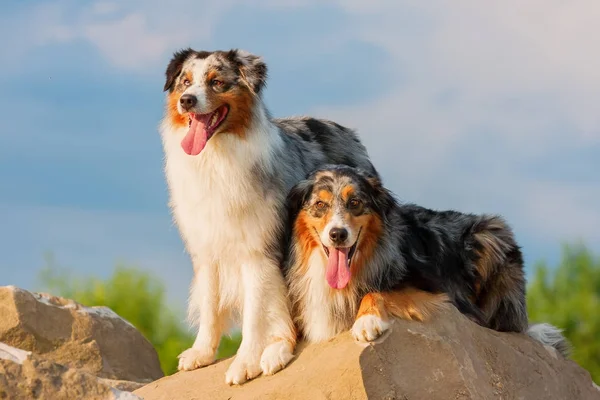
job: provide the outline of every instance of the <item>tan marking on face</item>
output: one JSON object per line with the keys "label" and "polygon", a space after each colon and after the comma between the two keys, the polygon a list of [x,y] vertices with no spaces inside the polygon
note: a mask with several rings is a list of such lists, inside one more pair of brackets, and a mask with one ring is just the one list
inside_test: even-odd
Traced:
{"label": "tan marking on face", "polygon": [[167,115],[171,123],[174,127],[179,128],[184,127],[189,125],[189,120],[187,115],[183,115],[178,112],[178,104],[182,93],[178,91],[174,91],[168,95],[167,106]]}
{"label": "tan marking on face", "polygon": [[184,81],[187,80],[191,83],[193,82],[193,75],[191,71],[187,71],[185,72],[184,72],[179,80],[179,81],[182,85]]}
{"label": "tan marking on face", "polygon": [[320,190],[317,195],[317,197],[318,199],[323,201],[328,204],[332,204],[331,203],[333,199],[333,194],[326,190]]}
{"label": "tan marking on face", "polygon": [[307,226],[311,227],[311,233],[320,235],[324,230],[327,225],[331,219],[333,215],[333,208],[329,207],[322,216],[318,217],[313,216],[309,213],[305,213],[306,215],[306,220]]}
{"label": "tan marking on face", "polygon": [[357,248],[351,267],[352,276],[356,276],[361,272],[363,268],[368,267],[370,258],[372,257],[379,242],[383,229],[383,224],[380,218],[375,214],[365,214],[357,217],[353,217],[354,223],[358,226],[362,227],[362,229]]}
{"label": "tan marking on face", "polygon": [[346,202],[352,197],[355,191],[355,189],[353,185],[347,185],[343,187],[341,191],[341,196],[343,201]]}
{"label": "tan marking on face", "polygon": [[257,98],[244,86],[234,86],[225,92],[221,93],[214,92],[211,88],[207,88],[207,102],[211,105],[210,109],[214,110],[226,104],[230,107],[226,118],[222,123],[217,132],[224,132],[234,134],[243,138],[250,127],[253,116],[253,109]]}
{"label": "tan marking on face", "polygon": [[184,71],[174,84],[174,90],[168,95],[167,106],[167,114],[170,120],[172,125],[177,128],[184,127],[189,125],[189,117],[185,114],[180,114],[178,110],[178,104],[181,96],[187,87],[183,83],[186,79],[192,82],[193,80],[193,75],[191,71]]}
{"label": "tan marking on face", "polygon": [[209,84],[212,80],[217,78],[219,73],[218,72],[216,69],[213,68],[209,70],[206,75],[206,79],[207,87]]}
{"label": "tan marking on face", "polygon": [[302,210],[299,214],[294,225],[294,231],[301,249],[302,255],[302,260],[301,265],[306,268],[308,267],[308,260],[314,248],[319,245],[318,238],[316,238],[311,223],[312,219],[306,211]]}

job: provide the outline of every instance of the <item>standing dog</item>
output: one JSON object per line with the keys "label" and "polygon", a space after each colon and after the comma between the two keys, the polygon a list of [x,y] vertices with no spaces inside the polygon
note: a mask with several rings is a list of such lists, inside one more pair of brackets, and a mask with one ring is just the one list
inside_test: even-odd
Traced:
{"label": "standing dog", "polygon": [[165,154],[165,171],[169,189],[172,213],[193,264],[194,278],[191,286],[188,312],[190,320],[199,328],[194,345],[179,355],[179,370],[189,370],[212,364],[222,334],[230,317],[241,317],[242,341],[236,356],[226,373],[226,383],[240,384],[261,374],[273,374],[285,366],[293,357],[296,335],[290,312],[285,283],[280,268],[283,255],[281,244],[285,222],[285,198],[291,187],[315,168],[327,163],[341,163],[359,167],[375,173],[366,151],[354,132],[330,121],[307,118],[272,119],[261,98],[267,77],[267,67],[260,57],[238,50],[206,52],[187,49],[175,53],[167,68],[164,90],[168,92],[165,115],[160,128]]}
{"label": "standing dog", "polygon": [[322,167],[293,188],[288,197],[292,234],[292,240],[286,272],[296,322],[305,338],[314,342],[324,340],[351,328],[355,340],[366,342],[374,341],[390,327],[391,316],[414,320],[424,320],[450,303],[479,324],[500,331],[526,332],[542,343],[553,346],[563,354],[567,354],[568,344],[557,329],[548,324],[528,325],[522,255],[509,226],[498,216],[475,215],[449,211],[439,212],[416,206],[399,204],[377,178],[346,166]]}

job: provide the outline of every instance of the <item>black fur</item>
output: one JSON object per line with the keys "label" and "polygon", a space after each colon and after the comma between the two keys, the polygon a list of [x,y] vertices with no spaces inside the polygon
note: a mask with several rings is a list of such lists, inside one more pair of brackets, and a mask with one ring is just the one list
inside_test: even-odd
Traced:
{"label": "black fur", "polygon": [[174,85],[175,81],[181,72],[183,64],[189,57],[193,55],[200,59],[205,58],[209,56],[212,52],[206,51],[196,51],[190,48],[186,48],[175,52],[169,64],[168,65],[165,73],[166,79],[163,89],[163,91],[168,91],[172,92]]}
{"label": "black fur", "polygon": [[262,57],[249,53],[243,52],[237,49],[233,49],[227,52],[226,57],[229,61],[235,64],[239,70],[240,74],[248,83],[253,92],[258,95],[266,85],[266,83],[268,76],[268,70],[266,65],[262,58]]}

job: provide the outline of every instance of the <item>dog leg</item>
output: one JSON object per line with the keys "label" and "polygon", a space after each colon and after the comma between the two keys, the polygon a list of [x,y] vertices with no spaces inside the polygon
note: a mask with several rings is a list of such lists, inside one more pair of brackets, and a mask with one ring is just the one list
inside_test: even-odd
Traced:
{"label": "dog leg", "polygon": [[190,292],[190,296],[188,308],[188,318],[194,325],[198,326],[198,331],[197,336],[192,347],[184,351],[178,356],[179,361],[178,370],[191,370],[211,364],[215,361],[215,356],[223,330],[224,324],[224,315],[219,315],[218,309],[219,303],[218,291],[219,285],[216,266],[208,265],[203,265],[196,269]]}
{"label": "dog leg", "polygon": [[265,305],[267,310],[268,334],[269,340],[265,349],[262,354],[260,363],[262,371],[264,375],[272,375],[285,367],[291,360],[294,356],[293,354],[296,342],[296,331],[291,318],[291,307],[287,293],[287,287],[279,268],[272,267],[266,282],[269,287],[267,290],[270,295],[270,299]]}
{"label": "dog leg", "polygon": [[411,287],[407,287],[397,291],[381,293],[383,297],[388,313],[396,317],[408,320],[425,321],[431,317],[435,313],[445,309],[448,307],[450,300],[446,294],[440,293],[432,293]]}
{"label": "dog leg", "polygon": [[447,307],[449,300],[448,296],[444,294],[436,294],[409,287],[399,291],[376,293],[369,293],[362,299],[356,319],[352,329],[352,335],[358,342],[371,342],[377,339],[391,327],[390,316],[410,320],[425,321],[434,313]]}
{"label": "dog leg", "polygon": [[235,357],[226,373],[226,383],[230,385],[239,385],[261,374],[260,359],[266,339],[266,323],[264,303],[271,294],[264,290],[268,284],[264,276],[264,266],[258,260],[253,260],[241,267],[241,279],[243,283],[242,314],[242,341]]}
{"label": "dog leg", "polygon": [[370,342],[374,341],[387,331],[391,325],[388,313],[386,309],[384,297],[382,293],[377,293],[373,292],[364,296],[362,300],[354,323],[351,332],[354,339],[360,342]]}
{"label": "dog leg", "polygon": [[242,328],[242,342],[235,358],[226,374],[226,383],[231,384],[241,384],[257,376],[262,372],[268,375],[275,373],[284,367],[293,357],[293,344],[295,340],[292,323],[286,296],[285,285],[278,265],[271,260],[257,257],[255,261],[242,267],[242,278],[244,285]]}

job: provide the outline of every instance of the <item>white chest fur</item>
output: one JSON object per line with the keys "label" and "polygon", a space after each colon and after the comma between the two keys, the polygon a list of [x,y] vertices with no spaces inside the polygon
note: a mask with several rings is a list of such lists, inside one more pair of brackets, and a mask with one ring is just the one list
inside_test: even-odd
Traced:
{"label": "white chest fur", "polygon": [[281,217],[275,212],[283,201],[283,196],[265,196],[265,191],[255,176],[255,165],[261,165],[268,169],[272,162],[272,154],[279,144],[280,139],[269,124],[261,124],[262,128],[252,130],[243,138],[229,134],[217,135],[210,140],[200,155],[192,156],[185,154],[180,144],[188,128],[172,129],[165,125],[161,131],[165,153],[165,170],[170,193],[170,206],[182,237],[193,260],[196,269],[200,265],[221,265],[227,267],[228,274],[234,274],[244,261],[263,251]]}
{"label": "white chest fur", "polygon": [[292,294],[302,299],[299,309],[302,314],[301,319],[304,335],[309,341],[314,342],[326,340],[350,328],[357,311],[355,289],[351,286],[343,290],[332,289],[327,283],[325,276],[325,262],[321,249],[315,249],[308,260],[309,264],[305,274],[297,274],[292,278],[290,290]]}

